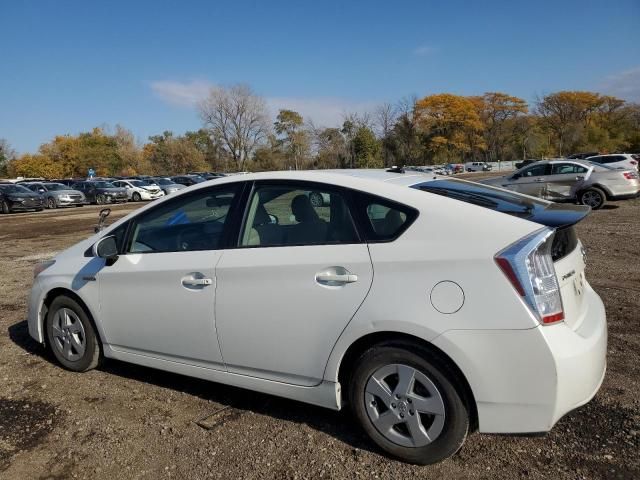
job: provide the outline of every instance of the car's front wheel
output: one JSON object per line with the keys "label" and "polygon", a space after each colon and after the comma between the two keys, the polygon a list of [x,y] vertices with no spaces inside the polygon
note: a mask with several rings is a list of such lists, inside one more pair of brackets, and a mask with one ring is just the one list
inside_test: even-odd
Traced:
{"label": "car's front wheel", "polygon": [[456,453],[464,443],[469,427],[469,412],[443,365],[430,355],[428,351],[416,346],[389,343],[375,346],[366,351],[358,360],[349,382],[349,398],[352,409],[364,429],[376,444],[393,456],[407,462],[419,464],[429,464],[438,462]]}
{"label": "car's front wheel", "polygon": [[132,200],[135,202],[138,202],[142,200],[140,193],[136,192],[134,192],[132,196]]}
{"label": "car's front wheel", "polygon": [[52,197],[50,197],[47,201],[47,208],[51,209],[55,209],[57,207],[55,199]]}
{"label": "car's front wheel", "polygon": [[96,202],[98,205],[102,205],[106,203],[107,201],[106,196],[102,194],[98,194],[96,197]]}
{"label": "car's front wheel", "polygon": [[579,200],[581,204],[589,206],[594,210],[600,209],[605,203],[606,197],[605,192],[598,188],[593,187],[588,189],[581,192],[579,196]]}
{"label": "car's front wheel", "polygon": [[80,372],[91,370],[98,365],[101,353],[101,348],[95,330],[84,309],[72,298],[62,295],[55,298],[49,307],[46,320],[46,333],[48,342],[54,355],[61,365],[70,370]]}

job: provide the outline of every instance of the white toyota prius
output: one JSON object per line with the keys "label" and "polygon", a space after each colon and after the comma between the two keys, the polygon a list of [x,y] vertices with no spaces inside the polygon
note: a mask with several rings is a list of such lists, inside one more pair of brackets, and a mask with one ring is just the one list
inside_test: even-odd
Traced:
{"label": "white toyota prius", "polygon": [[141,208],[37,267],[29,305],[29,334],[48,347],[63,366],[78,372],[94,368],[106,357],[298,400],[337,410],[348,405],[372,440],[392,456],[412,463],[434,463],[457,452],[469,431],[523,434],[549,431],[564,414],[589,401],[600,387],[606,368],[607,327],[604,306],[585,278],[585,251],[572,227],[589,213],[588,207],[556,204],[486,185],[394,169],[263,173],[229,177],[201,184]]}

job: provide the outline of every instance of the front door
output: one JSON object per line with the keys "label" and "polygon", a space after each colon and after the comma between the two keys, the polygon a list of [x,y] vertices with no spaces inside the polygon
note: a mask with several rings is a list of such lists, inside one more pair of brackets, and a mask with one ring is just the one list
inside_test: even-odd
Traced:
{"label": "front door", "polygon": [[[225,364],[230,372],[300,385],[315,385],[321,381],[328,358],[336,341],[365,298],[372,282],[373,272],[367,245],[360,242],[344,193],[318,184],[292,183],[257,183],[249,200],[247,214],[236,249],[226,250],[216,269],[217,285],[216,322]],[[311,202],[310,197],[317,192],[322,196],[322,202]]]}
{"label": "front door", "polygon": [[507,188],[516,192],[542,198],[545,198],[547,187],[547,176],[550,172],[550,164],[536,164],[518,172],[518,177],[516,178],[511,177]]}
{"label": "front door", "polygon": [[224,369],[216,333],[214,310],[216,285],[215,268],[221,257],[231,214],[237,199],[238,183],[196,191],[163,203],[134,219],[129,230],[129,239],[123,253],[113,265],[105,267],[96,275],[100,289],[101,319],[107,342],[113,349],[127,352],[198,364],[212,368]]}

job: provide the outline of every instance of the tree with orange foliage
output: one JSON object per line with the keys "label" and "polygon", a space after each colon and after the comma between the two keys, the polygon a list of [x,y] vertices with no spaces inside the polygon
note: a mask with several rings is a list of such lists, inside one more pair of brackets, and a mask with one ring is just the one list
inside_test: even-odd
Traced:
{"label": "tree with orange foliage", "polygon": [[437,159],[441,161],[459,161],[465,157],[475,157],[477,153],[484,150],[486,146],[482,137],[483,126],[476,102],[470,98],[451,94],[438,94],[428,96],[416,102],[414,113],[416,123],[423,134],[427,150]]}

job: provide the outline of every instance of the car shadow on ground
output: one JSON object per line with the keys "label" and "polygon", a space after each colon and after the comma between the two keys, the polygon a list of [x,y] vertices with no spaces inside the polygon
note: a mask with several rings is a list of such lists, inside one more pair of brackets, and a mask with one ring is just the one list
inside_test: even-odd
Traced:
{"label": "car shadow on ground", "polygon": [[[222,405],[211,407],[211,412],[204,412],[203,417],[213,414],[217,411],[233,409],[232,415],[223,415],[219,422],[215,422],[216,428],[225,422],[225,418],[232,419],[247,412],[251,412],[291,422],[300,423],[327,434],[347,444],[353,448],[382,454],[366,436],[347,409],[338,412],[328,409],[235,387],[110,359],[106,359],[98,369],[102,372],[192,395]],[[29,353],[58,366],[51,352],[30,337],[26,320],[11,325],[8,330],[9,338],[18,346]],[[193,422],[201,420],[194,417]]]}

